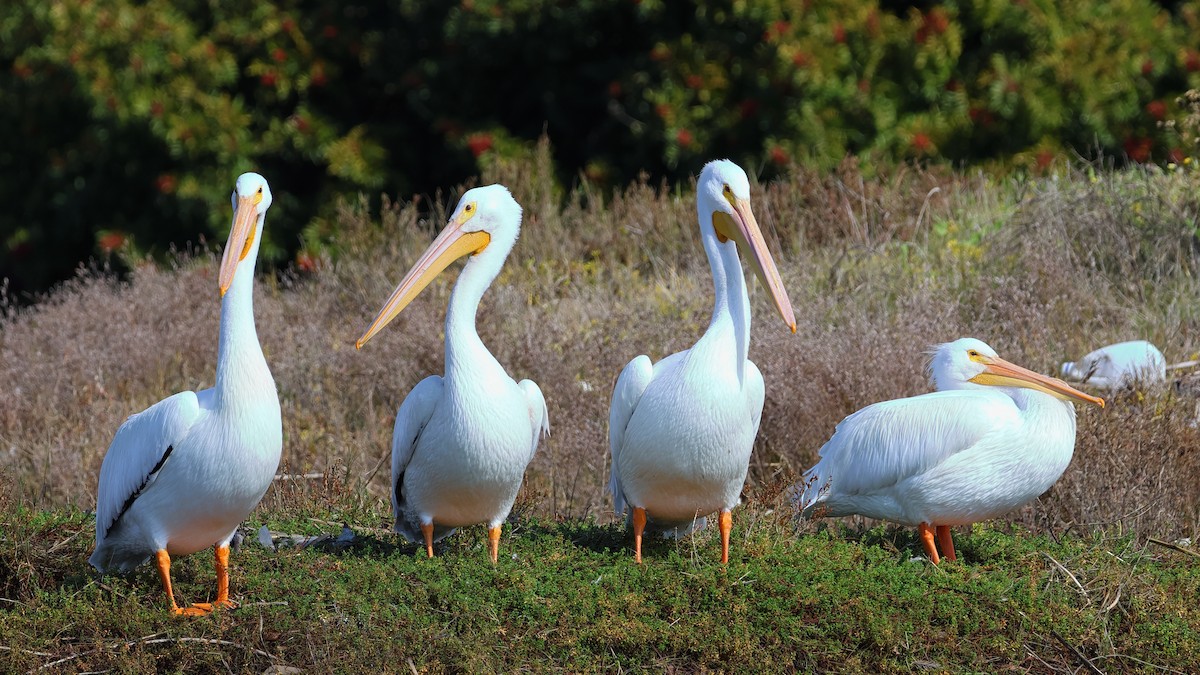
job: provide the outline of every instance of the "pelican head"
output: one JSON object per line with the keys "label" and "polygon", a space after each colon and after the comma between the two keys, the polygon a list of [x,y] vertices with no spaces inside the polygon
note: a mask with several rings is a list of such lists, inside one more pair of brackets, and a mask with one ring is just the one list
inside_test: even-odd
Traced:
{"label": "pelican head", "polygon": [[751,207],[749,181],[744,171],[730,160],[717,160],[707,163],[701,172],[697,188],[698,215],[703,229],[710,224],[718,241],[722,243],[733,241],[741,253],[751,261],[755,274],[770,293],[780,314],[792,332],[796,332],[796,321],[792,307],[773,259],[767,247]]}
{"label": "pelican head", "polygon": [[434,278],[454,261],[465,256],[474,256],[490,248],[506,255],[516,241],[519,232],[522,210],[507,188],[499,184],[470,189],[461,198],[447,225],[409,271],[385,304],[372,324],[355,345],[359,349],[406,307]]}
{"label": "pelican head", "polygon": [[219,274],[219,287],[222,298],[231,285],[239,263],[248,256],[255,242],[257,226],[272,203],[272,194],[265,178],[256,173],[248,172],[238,177],[231,199],[234,211],[234,216],[229,237],[223,253]]}
{"label": "pelican head", "polygon": [[1043,392],[1061,400],[1090,403],[1104,407],[1104,400],[1081,392],[1059,379],[1039,374],[1000,358],[994,349],[982,341],[974,338],[962,338],[935,347],[930,365],[931,376],[936,389],[940,391],[992,386],[1021,387]]}

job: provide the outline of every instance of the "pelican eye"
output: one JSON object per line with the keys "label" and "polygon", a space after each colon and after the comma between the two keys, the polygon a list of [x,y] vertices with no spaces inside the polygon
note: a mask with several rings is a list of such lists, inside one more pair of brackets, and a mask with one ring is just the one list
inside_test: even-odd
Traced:
{"label": "pelican eye", "polygon": [[261,186],[259,186],[257,192],[257,193],[261,195],[263,192],[263,187]]}

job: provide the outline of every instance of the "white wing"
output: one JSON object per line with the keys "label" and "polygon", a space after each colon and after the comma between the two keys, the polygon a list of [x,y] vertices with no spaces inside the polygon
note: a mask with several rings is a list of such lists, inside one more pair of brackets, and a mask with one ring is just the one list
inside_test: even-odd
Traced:
{"label": "white wing", "polygon": [[533,435],[530,453],[530,459],[535,454],[540,440],[542,436],[550,436],[550,426],[548,412],[544,397],[538,385],[531,380],[525,379],[518,383],[524,394],[529,406],[532,431]]}
{"label": "white wing", "polygon": [[392,458],[391,491],[394,516],[398,519],[401,517],[403,475],[410,461],[421,434],[443,396],[443,377],[432,375],[419,382],[403,401],[397,413],[392,440]]}
{"label": "white wing", "polygon": [[999,392],[956,390],[931,393],[913,397],[876,403],[850,415],[837,425],[834,435],[820,450],[821,461],[805,474],[807,489],[800,499],[802,509],[826,498],[867,495],[881,491],[907,478],[925,473],[950,457],[973,447],[986,436],[1021,424],[1020,414],[1013,400]]}
{"label": "white wing", "polygon": [[176,394],[128,418],[118,429],[102,462],[97,491],[96,530],[97,546],[103,540],[111,528],[139,494],[153,483],[173,447],[184,437],[200,416],[201,410],[196,392],[187,391]]}
{"label": "white wing", "polygon": [[611,462],[609,489],[613,496],[615,512],[621,514],[626,509],[619,475],[618,460],[626,429],[639,400],[652,379],[655,369],[647,355],[640,355],[627,364],[620,375],[614,388],[610,406],[609,431]]}

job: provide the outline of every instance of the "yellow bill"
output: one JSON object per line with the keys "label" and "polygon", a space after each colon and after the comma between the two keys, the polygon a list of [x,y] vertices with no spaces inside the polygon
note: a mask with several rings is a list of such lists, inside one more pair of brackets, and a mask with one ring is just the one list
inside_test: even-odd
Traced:
{"label": "yellow bill", "polygon": [[714,229],[722,240],[733,240],[748,256],[757,277],[769,292],[780,314],[792,332],[796,333],[796,322],[793,309],[776,266],[766,244],[748,200],[730,198],[737,217],[730,217],[727,213],[717,212],[713,214]]}
{"label": "yellow bill", "polygon": [[257,219],[257,206],[262,198],[261,193],[254,196],[242,196],[238,198],[234,219],[229,238],[223,252],[219,273],[219,283],[220,295],[223,297],[231,285],[238,265],[248,254],[254,242]]}
{"label": "yellow bill", "polygon": [[980,355],[974,359],[986,365],[987,369],[969,381],[979,384],[998,386],[1018,386],[1032,389],[1046,393],[1062,400],[1072,400],[1097,405],[1103,408],[1106,402],[1101,398],[1089,395],[1072,387],[1060,379],[1043,375],[1017,365],[998,357],[991,357]]}
{"label": "yellow bill", "polygon": [[465,232],[461,228],[473,213],[465,212],[449,223],[409,271],[389,298],[372,324],[356,343],[356,348],[360,348],[392,320],[440,273],[454,261],[464,256],[480,253],[490,242],[490,234],[481,231]]}

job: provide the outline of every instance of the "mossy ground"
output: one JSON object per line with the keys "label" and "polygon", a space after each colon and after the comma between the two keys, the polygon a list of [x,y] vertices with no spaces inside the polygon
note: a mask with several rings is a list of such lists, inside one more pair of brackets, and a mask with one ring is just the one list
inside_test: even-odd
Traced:
{"label": "mossy ground", "polygon": [[[628,535],[617,525],[520,519],[506,529],[498,566],[487,561],[483,528],[465,528],[439,546],[434,559],[381,528],[358,526],[355,544],[337,553],[315,548],[268,551],[249,536],[233,559],[232,588],[242,607],[191,620],[168,615],[156,573],[148,564],[129,577],[97,578],[85,562],[92,543],[92,517],[77,510],[35,511],[20,508],[6,517],[0,547],[0,644],[9,670],[233,672],[263,672],[276,665],[318,672],[564,671],[921,672],[1189,672],[1200,660],[1200,566],[1194,556],[1124,536],[1035,536],[1002,523],[957,533],[959,560],[935,567],[919,557],[913,533],[895,528],[852,529],[840,524],[798,524],[769,505],[753,502],[737,510],[729,567],[719,565],[716,537],[710,530],[679,542],[651,541],[642,566],[633,563]],[[177,558],[173,575],[179,602],[205,601],[214,592],[211,553]],[[339,512],[320,519],[260,510],[247,525],[250,531],[264,524],[276,532],[337,533]],[[386,522],[381,503],[370,523]]]}

